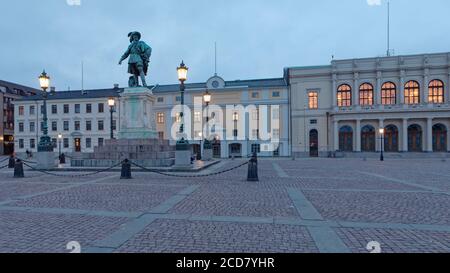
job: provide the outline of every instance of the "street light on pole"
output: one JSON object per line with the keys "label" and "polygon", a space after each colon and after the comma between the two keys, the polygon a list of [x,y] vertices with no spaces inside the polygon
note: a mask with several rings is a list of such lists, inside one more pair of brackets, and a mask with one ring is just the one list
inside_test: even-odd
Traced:
{"label": "street light on pole", "polygon": [[184,106],[185,82],[187,79],[188,67],[186,67],[186,66],[183,61],[182,61],[179,67],[177,68],[178,78],[180,82],[181,104],[181,110],[180,115],[181,123],[179,133],[180,131],[181,139],[177,141],[177,150],[188,150],[189,148],[189,144],[185,136],[184,132],[185,128],[184,119]]}
{"label": "street light on pole", "polygon": [[50,84],[50,78],[44,70],[40,76],[39,77],[40,86],[43,91],[43,134],[40,139],[40,141],[38,147],[38,152],[53,152],[53,145],[52,145],[50,137],[48,135],[48,127],[47,106],[47,89],[49,88]]}
{"label": "street light on pole", "polygon": [[380,128],[379,130],[381,142],[381,146],[380,161],[384,161],[384,138],[385,130],[384,128]]}
{"label": "street light on pole", "polygon": [[203,99],[206,105],[206,112],[207,110],[206,117],[206,131],[204,145],[204,149],[212,149],[212,145],[210,140],[209,139],[209,105],[211,101],[212,97],[212,96],[207,90],[203,96]]}
{"label": "street light on pole", "polygon": [[61,157],[61,151],[62,153],[61,149],[62,139],[63,137],[61,133],[59,134],[58,135],[59,149],[59,157]]}
{"label": "street light on pole", "polygon": [[115,99],[114,98],[110,98],[109,100],[108,98],[108,104],[110,108],[110,138],[113,139],[114,139],[113,124],[113,116],[115,103]]}

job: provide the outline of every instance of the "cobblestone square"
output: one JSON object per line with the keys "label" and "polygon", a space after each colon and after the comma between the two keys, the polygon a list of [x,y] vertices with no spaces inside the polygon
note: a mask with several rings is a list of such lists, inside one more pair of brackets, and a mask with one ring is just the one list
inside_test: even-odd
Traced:
{"label": "cobblestone square", "polygon": [[367,244],[373,241],[380,243],[382,253],[450,252],[450,163],[437,159],[415,160],[393,159],[383,162],[372,159],[306,159],[302,160],[280,159],[259,159],[259,182],[246,182],[247,166],[217,175],[210,175],[245,163],[244,159],[224,160],[198,173],[180,173],[170,176],[152,173],[134,172],[132,180],[121,180],[117,171],[77,177],[77,172],[40,173],[25,169],[25,179],[15,179],[11,169],[0,169],[0,252],[70,252],[66,248],[67,243],[75,241],[80,243],[82,252],[181,253],[214,252],[237,253],[296,253],[341,252],[368,253]]}

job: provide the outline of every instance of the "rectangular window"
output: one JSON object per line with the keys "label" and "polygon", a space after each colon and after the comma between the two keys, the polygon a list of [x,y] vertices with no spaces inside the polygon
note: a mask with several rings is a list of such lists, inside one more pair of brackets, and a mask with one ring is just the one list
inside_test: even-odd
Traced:
{"label": "rectangular window", "polygon": [[280,130],[278,129],[273,129],[272,136],[273,139],[279,139],[280,137]]}
{"label": "rectangular window", "polygon": [[90,138],[86,138],[86,148],[91,148],[92,146],[92,139]]}
{"label": "rectangular window", "polygon": [[255,110],[253,110],[252,113],[252,119],[255,120],[259,120],[259,110],[257,109]]}
{"label": "rectangular window", "polygon": [[30,106],[29,109],[30,115],[35,115],[35,106]]}
{"label": "rectangular window", "polygon": [[86,113],[92,113],[92,104],[86,104]]}
{"label": "rectangular window", "polygon": [[37,146],[36,145],[35,139],[30,139],[30,148],[33,149]]}
{"label": "rectangular window", "polygon": [[98,138],[98,146],[101,147],[102,147],[104,143],[104,139],[102,138]]}
{"label": "rectangular window", "polygon": [[29,127],[30,132],[35,132],[35,122],[30,122]]}
{"label": "rectangular window", "polygon": [[78,114],[80,113],[80,104],[75,104],[74,108],[75,106],[75,113]]}
{"label": "rectangular window", "polygon": [[181,102],[181,96],[176,96],[176,102]]}
{"label": "rectangular window", "polygon": [[164,101],[164,97],[158,97],[157,100],[158,103],[163,103]]}
{"label": "rectangular window", "polygon": [[58,130],[57,126],[57,122],[56,121],[52,121],[51,125],[52,127],[52,131],[54,132]]}
{"label": "rectangular window", "polygon": [[259,92],[252,92],[251,94],[251,98],[255,99],[259,98]]}
{"label": "rectangular window", "polygon": [[201,122],[201,112],[194,112],[194,122]]}
{"label": "rectangular window", "polygon": [[158,132],[158,138],[161,140],[165,139],[164,138],[164,132]]}
{"label": "rectangular window", "polygon": [[277,98],[281,97],[280,96],[280,92],[279,91],[276,91],[272,92],[272,97]]}
{"label": "rectangular window", "polygon": [[99,103],[98,106],[98,113],[104,113],[104,103]]}
{"label": "rectangular window", "polygon": [[22,149],[24,148],[24,140],[23,139],[19,139],[19,148]]}
{"label": "rectangular window", "polygon": [[24,106],[19,106],[19,116],[23,116],[24,114]]}
{"label": "rectangular window", "polygon": [[64,104],[63,106],[63,110],[64,114],[68,114],[69,112],[69,105],[68,104]]}
{"label": "rectangular window", "polygon": [[64,138],[63,141],[63,147],[65,148],[69,148],[69,139],[68,138]]}
{"label": "rectangular window", "polygon": [[314,91],[308,93],[308,101],[309,109],[318,109],[318,93]]}
{"label": "rectangular window", "polygon": [[52,138],[51,140],[53,148],[57,148],[57,139],[56,138]]}
{"label": "rectangular window", "polygon": [[238,130],[236,129],[233,130],[233,135],[234,137],[238,137]]}
{"label": "rectangular window", "polygon": [[98,129],[99,131],[103,131],[104,129],[104,121],[103,120],[99,120],[98,123]]}
{"label": "rectangular window", "polygon": [[253,144],[252,143],[251,148],[252,153],[260,153],[261,149],[261,148],[260,144]]}
{"label": "rectangular window", "polygon": [[21,122],[19,124],[19,132],[24,132],[24,124],[25,123]]}
{"label": "rectangular window", "polygon": [[160,113],[162,112],[158,113],[157,114],[157,123],[159,124],[163,124],[164,122],[164,113]]}
{"label": "rectangular window", "polygon": [[91,131],[92,129],[92,121],[86,121],[86,125],[85,123],[86,127],[86,131]]}
{"label": "rectangular window", "polygon": [[118,121],[114,120],[112,122],[112,130],[115,130],[113,131],[117,130],[117,122]]}
{"label": "rectangular window", "polygon": [[74,130],[76,131],[80,131],[80,121],[74,121]]}
{"label": "rectangular window", "polygon": [[318,123],[317,119],[312,119],[311,121],[310,119],[310,124],[313,125],[317,124]]}
{"label": "rectangular window", "polygon": [[69,121],[64,121],[63,124],[63,130],[65,131],[69,131]]}
{"label": "rectangular window", "polygon": [[53,105],[52,104],[51,109],[52,114],[57,114],[57,105]]}

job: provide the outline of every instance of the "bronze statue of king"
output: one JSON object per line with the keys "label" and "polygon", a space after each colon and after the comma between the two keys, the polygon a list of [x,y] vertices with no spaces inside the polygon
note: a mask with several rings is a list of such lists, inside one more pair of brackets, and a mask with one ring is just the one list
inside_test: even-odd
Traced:
{"label": "bronze statue of king", "polygon": [[149,63],[152,52],[152,48],[141,40],[141,33],[137,32],[131,32],[127,35],[130,39],[130,44],[128,48],[119,61],[120,66],[124,60],[128,58],[128,73],[132,75],[129,80],[129,87],[139,87],[139,77],[141,78],[142,86],[147,86],[145,76],[147,75]]}

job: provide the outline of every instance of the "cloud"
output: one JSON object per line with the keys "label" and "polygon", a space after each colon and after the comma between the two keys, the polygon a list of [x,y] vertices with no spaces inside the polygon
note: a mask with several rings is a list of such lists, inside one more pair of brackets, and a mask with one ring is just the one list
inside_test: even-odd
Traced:
{"label": "cloud", "polygon": [[380,6],[382,2],[382,0],[367,0],[368,5],[371,6]]}

